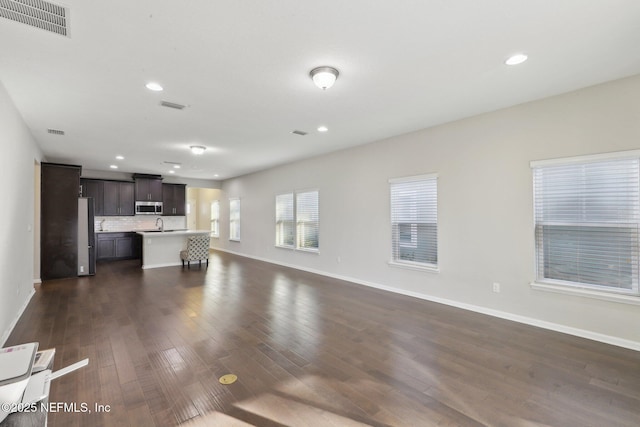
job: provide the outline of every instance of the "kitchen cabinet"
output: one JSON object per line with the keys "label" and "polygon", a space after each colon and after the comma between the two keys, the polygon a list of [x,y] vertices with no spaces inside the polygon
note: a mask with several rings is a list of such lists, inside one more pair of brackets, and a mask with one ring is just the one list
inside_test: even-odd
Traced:
{"label": "kitchen cabinet", "polygon": [[94,216],[104,216],[104,181],[95,179],[89,179],[83,178],[80,179],[81,193],[82,197],[88,197],[93,198],[94,202]]}
{"label": "kitchen cabinet", "polygon": [[146,201],[161,202],[163,198],[163,186],[161,178],[143,178],[138,176],[134,176],[135,184],[135,201]]}
{"label": "kitchen cabinet", "polygon": [[186,215],[186,185],[182,184],[162,184],[163,202],[163,216],[182,216]]}
{"label": "kitchen cabinet", "polygon": [[81,166],[67,165],[42,162],[41,167],[41,244],[41,278],[45,280],[72,277],[76,277],[78,268],[78,202],[80,183]]}
{"label": "kitchen cabinet", "polygon": [[106,233],[97,233],[97,260],[109,260],[132,259],[137,259],[141,258],[141,236],[133,232],[108,232]]}
{"label": "kitchen cabinet", "polygon": [[131,216],[135,214],[134,182],[110,181],[103,181],[104,196],[103,211],[103,216]]}

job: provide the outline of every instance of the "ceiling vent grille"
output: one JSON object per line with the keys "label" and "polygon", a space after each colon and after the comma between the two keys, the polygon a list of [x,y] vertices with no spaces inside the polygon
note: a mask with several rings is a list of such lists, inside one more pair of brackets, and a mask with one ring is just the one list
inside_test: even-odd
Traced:
{"label": "ceiling vent grille", "polygon": [[69,9],[52,3],[41,0],[0,0],[0,17],[65,36],[68,36],[68,29]]}
{"label": "ceiling vent grille", "polygon": [[303,136],[307,135],[307,132],[299,130],[294,130],[290,133],[298,135]]}
{"label": "ceiling vent grille", "polygon": [[[63,135],[66,133],[62,130],[52,129],[47,129],[47,132],[50,134],[59,135]],[[0,0],[1,1],[3,0]]]}
{"label": "ceiling vent grille", "polygon": [[165,107],[170,108],[181,110],[185,108],[187,106],[179,104],[167,101],[161,101],[160,105]]}

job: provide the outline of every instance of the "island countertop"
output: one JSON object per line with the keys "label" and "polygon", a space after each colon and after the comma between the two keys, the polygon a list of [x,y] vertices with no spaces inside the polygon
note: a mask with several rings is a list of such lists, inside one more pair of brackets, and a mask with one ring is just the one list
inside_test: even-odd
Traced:
{"label": "island countertop", "polygon": [[188,237],[196,235],[210,234],[210,230],[192,230],[183,229],[179,230],[168,230],[162,231],[158,230],[146,231],[137,231],[136,233],[142,236],[142,268],[146,269],[171,266],[181,265],[180,255],[180,251],[186,249]]}
{"label": "island countertop", "polygon": [[146,237],[146,236],[159,237],[164,237],[174,235],[192,235],[205,234],[210,233],[210,230],[199,230],[179,229],[174,230],[166,230],[162,231],[158,230],[146,230],[136,231],[136,233]]}

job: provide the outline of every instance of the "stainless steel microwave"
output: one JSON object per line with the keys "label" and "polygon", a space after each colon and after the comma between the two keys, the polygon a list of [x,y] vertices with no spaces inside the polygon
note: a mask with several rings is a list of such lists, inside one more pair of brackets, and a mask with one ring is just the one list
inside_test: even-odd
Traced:
{"label": "stainless steel microwave", "polygon": [[162,215],[163,211],[163,202],[157,202],[135,201],[135,215]]}

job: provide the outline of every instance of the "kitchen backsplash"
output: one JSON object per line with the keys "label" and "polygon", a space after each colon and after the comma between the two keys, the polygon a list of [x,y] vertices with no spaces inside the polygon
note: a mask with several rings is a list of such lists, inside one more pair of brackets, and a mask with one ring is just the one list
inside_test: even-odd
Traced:
{"label": "kitchen backsplash", "polygon": [[161,217],[152,215],[139,215],[135,216],[95,216],[94,227],[95,231],[101,231],[101,223],[104,219],[102,226],[102,231],[129,231],[150,230],[157,229],[156,222],[157,218],[162,218],[165,230],[182,229],[186,228],[186,216],[165,216]]}

